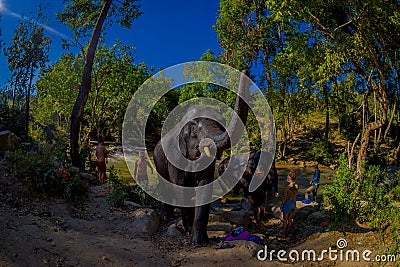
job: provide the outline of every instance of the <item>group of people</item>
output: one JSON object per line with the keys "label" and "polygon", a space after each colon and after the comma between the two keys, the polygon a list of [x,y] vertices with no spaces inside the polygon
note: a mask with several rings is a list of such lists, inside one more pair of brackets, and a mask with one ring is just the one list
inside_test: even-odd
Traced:
{"label": "group of people", "polygon": [[[99,184],[104,184],[106,179],[106,164],[108,161],[108,150],[105,148],[103,139],[99,139],[98,144],[95,151],[97,160],[98,175],[99,179]],[[148,183],[147,167],[149,167],[153,174],[153,168],[149,161],[146,159],[144,150],[139,153],[139,159],[135,161],[134,174],[134,179],[138,182],[142,184]]]}

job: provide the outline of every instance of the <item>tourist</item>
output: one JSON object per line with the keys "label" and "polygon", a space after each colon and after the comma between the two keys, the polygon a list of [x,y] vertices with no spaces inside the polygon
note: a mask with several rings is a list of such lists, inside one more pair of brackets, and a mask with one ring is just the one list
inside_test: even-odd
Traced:
{"label": "tourist", "polygon": [[104,140],[100,138],[98,141],[98,145],[96,148],[97,165],[99,178],[99,182],[100,184],[104,184],[106,179],[106,163],[108,155],[108,152],[104,145]]}
{"label": "tourist", "polygon": [[298,191],[299,187],[296,183],[296,172],[295,170],[291,170],[288,175],[287,180],[288,178],[288,186],[284,189],[283,198],[281,206],[281,209],[283,213],[283,233],[284,237],[287,237],[288,231],[289,231],[291,227],[293,222],[293,218],[296,208],[296,195]]}
{"label": "tourist", "polygon": [[316,200],[317,191],[319,187],[320,174],[320,170],[317,163],[315,166],[315,169],[313,177],[309,184],[310,184],[310,187],[306,189],[305,194],[305,199],[307,200],[309,197],[309,193],[312,192],[313,196],[313,201],[317,201]]}
{"label": "tourist", "polygon": [[139,158],[135,163],[134,174],[134,178],[137,183],[143,185],[147,185],[148,183],[147,167],[149,167],[151,171],[152,175],[153,173],[153,168],[149,161],[145,158],[145,152],[141,152],[143,151],[139,152]]}

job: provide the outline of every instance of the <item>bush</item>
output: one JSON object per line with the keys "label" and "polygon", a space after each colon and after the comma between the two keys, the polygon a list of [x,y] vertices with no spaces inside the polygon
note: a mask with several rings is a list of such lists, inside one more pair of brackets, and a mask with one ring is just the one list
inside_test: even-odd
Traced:
{"label": "bush", "polygon": [[307,156],[312,159],[322,163],[329,163],[332,161],[334,152],[332,146],[332,145],[329,141],[324,138],[320,138],[311,144],[307,152]]}
{"label": "bush", "polygon": [[119,178],[120,171],[115,169],[113,165],[109,169],[109,176],[106,182],[113,187],[113,191],[107,196],[107,200],[109,204],[115,207],[122,207],[125,200],[127,200],[146,206],[156,206],[157,201],[150,197],[148,195],[139,185],[130,185]]}
{"label": "bush", "polygon": [[324,204],[330,207],[330,210],[334,213],[337,220],[345,220],[354,222],[356,220],[362,223],[366,223],[370,227],[376,229],[386,235],[393,241],[392,249],[399,252],[400,247],[394,245],[399,244],[400,238],[398,231],[400,224],[400,210],[399,206],[400,194],[400,171],[393,173],[386,169],[382,169],[378,166],[371,166],[362,169],[362,177],[357,178],[353,168],[349,167],[344,153],[339,160],[339,166],[336,172],[336,177],[333,183],[325,186],[324,193]]}
{"label": "bush", "polygon": [[24,151],[20,149],[11,153],[8,162],[11,171],[14,178],[27,184],[30,189],[36,192],[53,196],[65,197],[66,199],[70,200],[81,197],[86,195],[87,187],[86,183],[80,179],[80,177],[77,173],[72,171],[72,166],[66,162],[62,162],[56,155],[61,153],[52,147],[46,144],[37,144],[29,151]]}

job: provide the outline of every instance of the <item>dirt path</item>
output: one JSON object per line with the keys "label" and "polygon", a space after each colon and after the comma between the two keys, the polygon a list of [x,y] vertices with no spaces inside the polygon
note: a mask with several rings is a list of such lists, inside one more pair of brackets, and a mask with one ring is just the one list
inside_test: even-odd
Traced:
{"label": "dirt path", "polygon": [[162,254],[156,248],[151,240],[138,239],[129,232],[129,225],[132,221],[129,212],[123,212],[116,210],[110,209],[105,199],[105,187],[92,187],[87,204],[81,210],[62,200],[55,200],[51,203],[44,200],[29,202],[25,199],[3,192],[0,210],[0,231],[1,235],[0,250],[0,266],[150,266],[169,265]]}

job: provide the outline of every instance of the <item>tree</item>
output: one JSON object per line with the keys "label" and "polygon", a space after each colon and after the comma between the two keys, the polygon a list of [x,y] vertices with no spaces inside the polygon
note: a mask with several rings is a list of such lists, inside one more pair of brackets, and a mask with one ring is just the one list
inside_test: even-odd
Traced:
{"label": "tree", "polygon": [[93,28],[93,30],[86,53],[79,92],[71,114],[71,118],[70,139],[72,164],[81,168],[80,147],[79,141],[80,135],[80,131],[84,110],[92,84],[92,74],[93,64],[97,46],[104,26],[112,26],[112,21],[105,23],[107,16],[115,16],[118,23],[126,28],[130,28],[133,20],[141,14],[135,0],[125,0],[122,2],[117,1],[113,4],[113,0],[97,1],[91,1],[89,2],[81,0],[65,0],[67,4],[64,11],[58,14],[58,19],[63,23],[67,24],[73,31],[76,39],[87,36],[88,31]]}
{"label": "tree", "polygon": [[[357,172],[361,173],[361,162],[367,159],[367,150],[369,146],[371,133],[384,126],[387,121],[388,104],[387,83],[395,66],[394,53],[400,49],[400,34],[392,34],[399,26],[398,14],[400,10],[400,6],[397,1],[390,1],[383,4],[379,1],[372,0],[363,2],[355,1],[313,1],[304,3],[304,1],[291,1],[290,5],[285,2],[284,8],[275,1],[268,1],[278,17],[284,9],[284,16],[303,22],[311,22],[314,30],[328,46],[334,48],[335,63],[327,72],[336,72],[334,78],[338,79],[344,74],[356,76],[358,80],[363,81],[366,87],[357,89],[367,91],[371,90],[376,97],[379,105],[379,115],[365,124],[361,136],[361,144],[358,152],[357,163]],[[326,49],[325,55],[329,55],[330,50]]]}
{"label": "tree", "polygon": [[[20,21],[14,33],[12,44],[5,49],[5,55],[6,55],[11,73],[12,84],[14,85],[13,102],[13,107],[14,109],[16,99],[22,90],[24,92],[25,118],[24,132],[26,137],[28,136],[30,111],[30,101],[31,95],[34,89],[33,79],[38,70],[43,70],[48,59],[48,53],[50,46],[50,38],[44,35],[44,27],[37,21],[30,19],[28,20]],[[42,9],[39,6],[39,20],[43,18],[40,14]]]}

